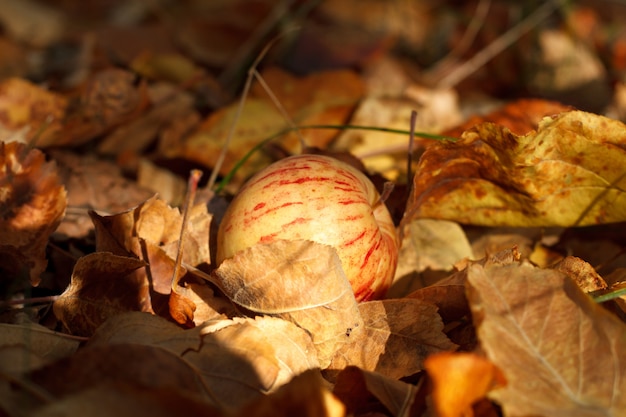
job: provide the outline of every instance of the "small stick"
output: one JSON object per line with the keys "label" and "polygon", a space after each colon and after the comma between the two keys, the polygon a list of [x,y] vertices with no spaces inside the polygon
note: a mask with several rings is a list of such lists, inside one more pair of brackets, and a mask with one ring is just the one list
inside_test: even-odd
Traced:
{"label": "small stick", "polygon": [[206,187],[207,190],[212,190],[217,178],[219,172],[226,156],[229,146],[235,131],[236,126],[241,116],[242,110],[250,90],[253,78],[253,73],[262,60],[272,47],[287,33],[298,28],[293,28],[285,31],[271,40],[259,54],[251,66],[246,81],[235,115],[234,119],[223,146],[212,171]]}
{"label": "small stick", "polygon": [[437,83],[438,88],[446,89],[454,87],[507,48],[517,40],[524,34],[532,29],[539,23],[551,15],[561,4],[564,0],[551,0],[543,4],[527,17],[499,37],[488,46],[462,64],[458,66],[450,73]]}
{"label": "small stick", "polygon": [[187,191],[185,199],[185,203],[183,209],[183,216],[176,258],[172,283],[172,288],[173,290],[178,283],[180,278],[183,253],[183,239],[187,228],[189,213],[194,202],[197,189],[198,183],[202,175],[202,171],[193,169],[191,172],[188,180]]}

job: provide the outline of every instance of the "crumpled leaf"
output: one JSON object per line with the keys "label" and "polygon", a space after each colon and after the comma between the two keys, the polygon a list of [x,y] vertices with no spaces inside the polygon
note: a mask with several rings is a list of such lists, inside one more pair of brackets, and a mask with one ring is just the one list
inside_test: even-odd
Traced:
{"label": "crumpled leaf", "polygon": [[120,313],[130,311],[151,311],[149,291],[149,283],[143,275],[132,273],[146,264],[139,259],[120,256],[107,252],[97,252],[84,256],[78,260],[73,271],[70,284],[54,303],[53,308],[56,316],[71,334],[82,336],[91,336],[97,327],[103,323],[106,319]]}
{"label": "crumpled leaf", "polygon": [[55,164],[45,161],[45,155],[36,149],[29,149],[26,145],[17,142],[5,143],[0,141],[0,269],[4,272],[0,281],[0,290],[5,290],[10,287],[14,290],[19,290],[25,284],[17,281],[26,277],[34,287],[39,284],[41,274],[47,266],[46,249],[50,235],[54,232],[64,215],[67,203],[65,190],[58,177]]}
{"label": "crumpled leaf", "polygon": [[415,385],[393,379],[374,372],[366,371],[350,365],[339,374],[333,392],[346,405],[347,411],[353,415],[363,415],[369,412],[383,412],[381,405],[393,416],[412,416],[411,411],[418,389]]}
{"label": "crumpled leaf", "polygon": [[626,398],[623,394],[626,390],[626,358],[626,325],[582,292],[573,281],[559,271],[539,269],[527,263],[487,261],[484,266],[478,263],[468,266],[468,296],[481,345],[489,360],[502,370],[508,386],[491,391],[490,396],[501,404],[506,416],[532,416],[569,417],[605,415],[622,415],[626,409]]}
{"label": "crumpled leaf", "polygon": [[471,406],[476,402],[484,398],[490,390],[498,386],[503,386],[506,382],[500,370],[485,358],[473,353],[460,353],[442,352],[428,357],[425,362],[425,367],[433,382],[433,391],[432,396],[435,408],[439,417],[460,417],[472,415]]}
{"label": "crumpled leaf", "polygon": [[288,241],[278,240],[269,244],[259,244],[238,253],[233,257],[224,261],[215,272],[225,293],[235,304],[254,313],[271,315],[291,321],[310,333],[317,350],[321,367],[325,368],[336,350],[347,343],[363,331],[363,322],[349,282],[343,271],[340,259],[332,247],[305,240]]}
{"label": "crumpled leaf", "polygon": [[579,226],[626,221],[626,155],[625,146],[626,126],[621,122],[581,111],[570,111],[542,121],[537,131],[519,137],[501,126],[485,123],[467,131],[459,141],[454,143],[441,142],[430,146],[423,155],[414,178],[414,188],[407,207],[407,219],[420,218],[446,219],[463,223],[493,226],[497,225],[520,226]]}
{"label": "crumpled leaf", "polygon": [[193,329],[184,330],[161,318],[145,314],[131,313],[115,317],[102,325],[90,340],[89,346],[130,345],[141,344],[164,349],[173,353],[202,380],[202,385],[206,390],[206,396],[214,403],[229,409],[234,409],[264,394],[272,392],[295,376],[309,369],[319,368],[314,347],[307,332],[284,320],[268,317],[229,320],[223,319],[211,320]]}
{"label": "crumpled leaf", "polygon": [[447,350],[454,350],[456,347],[443,332],[443,323],[434,305],[417,299],[399,299],[395,300],[383,300],[360,303],[359,308],[364,321],[364,331],[350,335],[350,343],[340,346],[333,357],[330,365],[325,372],[326,378],[333,379],[339,371],[349,366],[357,366],[364,370],[373,371],[391,378],[397,379],[415,374],[423,369],[423,361],[429,354]]}

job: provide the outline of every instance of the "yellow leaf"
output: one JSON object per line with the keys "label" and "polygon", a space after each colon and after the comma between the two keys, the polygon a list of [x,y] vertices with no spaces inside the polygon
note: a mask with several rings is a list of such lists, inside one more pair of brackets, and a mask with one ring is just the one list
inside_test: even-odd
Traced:
{"label": "yellow leaf", "polygon": [[626,221],[626,126],[621,122],[581,111],[571,111],[541,121],[538,131],[519,136],[500,126],[485,122],[464,133],[461,140],[455,143],[437,143],[428,148],[421,159],[414,180],[414,188],[407,210],[408,218],[432,218],[452,220],[462,223],[492,226],[500,225],[515,226],[579,226]]}

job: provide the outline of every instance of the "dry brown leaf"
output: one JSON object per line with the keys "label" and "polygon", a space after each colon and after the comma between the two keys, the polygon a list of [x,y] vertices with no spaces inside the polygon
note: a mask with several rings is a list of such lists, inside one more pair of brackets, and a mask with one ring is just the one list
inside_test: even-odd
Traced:
{"label": "dry brown leaf", "polygon": [[61,123],[64,117],[68,103],[66,98],[58,94],[48,91],[20,78],[8,78],[0,83],[0,140],[5,141],[17,139],[27,143],[33,143],[37,146],[44,146],[52,144],[56,141],[61,129]]}
{"label": "dry brown leaf", "polygon": [[58,137],[54,145],[77,145],[82,144],[92,139],[136,118],[148,107],[149,100],[146,82],[142,80],[138,84],[134,73],[122,69],[113,68],[103,70],[91,76],[81,89],[78,95],[71,100],[64,124],[63,134]]}
{"label": "dry brown leaf", "polygon": [[[25,372],[30,367],[40,366],[46,363],[74,353],[79,346],[80,341],[69,338],[62,334],[50,330],[36,323],[12,324],[0,323],[0,331],[2,335],[0,361],[0,370],[12,373],[16,371]],[[11,348],[12,355],[7,354],[7,348]],[[20,350],[13,350],[18,346]]]}
{"label": "dry brown leaf", "polygon": [[144,115],[116,129],[101,142],[98,147],[98,153],[113,155],[121,155],[132,152],[136,154],[141,154],[154,142],[162,131],[179,119],[194,112],[192,95],[168,85],[158,84],[147,88],[152,106]]}
{"label": "dry brown leaf", "polygon": [[465,258],[473,258],[472,249],[464,231],[458,223],[443,220],[423,219],[415,219],[405,226],[403,242],[399,256],[398,268],[396,272],[396,277],[401,277],[409,273],[422,272],[427,269],[450,271],[457,262]]}
{"label": "dry brown leaf", "polygon": [[442,352],[428,357],[424,365],[433,382],[433,391],[432,396],[435,408],[439,417],[461,417],[473,415],[470,407],[479,400],[485,398],[488,392],[495,387],[502,386],[506,383],[500,370],[485,358],[473,353],[460,353]]}
{"label": "dry brown leaf", "polygon": [[626,221],[626,196],[623,190],[626,185],[626,153],[623,149],[626,127],[620,122],[582,111],[570,111],[542,121],[537,132],[516,136],[507,129],[493,124],[482,124],[466,132],[460,141],[454,143],[440,142],[429,147],[422,156],[414,180],[414,188],[407,207],[407,219],[420,218],[435,218],[480,225],[537,226],[578,226]]}
{"label": "dry brown leaf", "polygon": [[[355,73],[347,70],[318,73],[299,79],[279,70],[271,69],[262,74],[286,111],[297,125],[314,124],[340,124],[345,122],[351,111],[363,94],[362,81]],[[220,172],[226,175],[246,153],[263,140],[290,126],[264,92],[258,91],[260,87],[256,87],[252,90],[258,92],[247,99],[237,124],[223,165]],[[210,115],[197,130],[180,144],[160,149],[166,157],[183,157],[210,167],[214,166],[231,128],[238,108],[237,102]],[[336,135],[336,130],[307,130],[302,132],[308,146],[323,147]],[[236,178],[242,179],[257,171],[268,162],[267,158],[257,151],[238,174]],[[292,153],[300,152],[300,144],[296,135],[292,133],[287,135],[278,143]]]}
{"label": "dry brown leaf", "polygon": [[352,365],[368,371],[374,371],[390,378],[397,379],[415,374],[423,369],[423,361],[429,354],[447,350],[454,350],[456,347],[443,332],[443,323],[434,305],[417,299],[400,299],[394,300],[372,301],[358,304],[364,323],[364,331],[350,335],[350,343],[340,347],[336,352],[326,373],[328,378],[333,379],[340,370]]}
{"label": "dry brown leaf", "polygon": [[310,370],[294,377],[291,381],[274,392],[251,403],[237,413],[237,417],[290,417],[294,416],[303,417],[342,417],[346,415],[344,406],[326,387],[318,371]]}
{"label": "dry brown leaf", "polygon": [[48,404],[31,412],[28,416],[39,417],[51,417],[83,415],[93,417],[134,417],[142,415],[148,415],[152,417],[177,417],[183,415],[202,417],[226,417],[227,415],[214,407],[208,402],[195,395],[171,387],[163,388],[155,388],[121,382],[113,382],[111,383],[102,383]]}
{"label": "dry brown leaf", "polygon": [[490,396],[501,404],[506,416],[569,416],[622,415],[626,409],[626,398],[622,395],[626,388],[626,361],[623,357],[626,350],[626,325],[582,292],[573,281],[559,271],[539,269],[527,263],[494,263],[487,261],[484,266],[477,263],[468,267],[468,295],[481,345],[487,356],[503,373],[508,386],[491,391]]}
{"label": "dry brown leaf", "polygon": [[350,285],[344,273],[338,256],[332,247],[309,241],[292,241],[278,240],[269,244],[259,244],[238,253],[232,258],[225,260],[215,272],[226,295],[237,305],[256,314],[264,314],[276,316],[292,322],[309,332],[317,349],[320,364],[323,369],[328,365],[335,351],[363,331],[363,323]]}
{"label": "dry brown leaf", "polygon": [[68,205],[74,209],[67,213],[56,233],[72,238],[85,238],[93,229],[93,224],[88,214],[88,210],[96,210],[106,213],[116,213],[138,205],[153,196],[153,192],[138,186],[135,182],[129,180],[123,176],[120,167],[115,164],[90,154],[77,154],[66,151],[52,150],[49,153],[58,166],[59,174],[67,190],[68,198]]}
{"label": "dry brown leaf", "polygon": [[397,417],[406,417],[415,415],[411,412],[418,389],[416,386],[375,373],[366,371],[350,365],[339,374],[333,392],[346,406],[348,414],[359,415],[375,412],[385,413],[386,411]]}
{"label": "dry brown leaf", "polygon": [[25,278],[34,286],[39,284],[41,274],[47,266],[46,249],[50,235],[55,231],[65,213],[66,205],[66,192],[58,177],[55,164],[45,161],[45,155],[36,149],[29,149],[26,145],[15,142],[8,143],[0,142],[0,268],[3,272],[0,287],[21,290],[26,283],[19,281]]}
{"label": "dry brown leaf", "polygon": [[565,274],[577,284],[581,290],[587,293],[607,288],[607,284],[604,280],[587,261],[586,262],[579,258],[571,256],[567,256],[557,263],[552,268]]}
{"label": "dry brown leaf", "polygon": [[206,390],[197,372],[180,356],[162,347],[139,344],[120,344],[92,346],[81,349],[74,354],[32,372],[27,375],[30,380],[57,397],[65,397],[106,382],[122,382],[141,385],[146,387],[168,389],[175,391],[191,393],[208,397]]}
{"label": "dry brown leaf", "polygon": [[467,271],[465,269],[449,276],[432,285],[418,289],[407,295],[407,298],[417,299],[435,305],[439,314],[445,323],[447,323],[455,320],[459,320],[470,313],[469,306],[465,294],[465,284]]}
{"label": "dry brown leaf", "polygon": [[142,274],[133,274],[138,269],[145,266],[144,262],[135,258],[119,256],[108,252],[98,252],[84,256],[77,261],[73,271],[70,284],[54,303],[54,313],[68,331],[72,334],[82,336],[91,336],[97,327],[103,323],[106,319],[120,313],[130,311],[151,311],[149,291],[149,283]]}
{"label": "dry brown leaf", "polygon": [[272,392],[289,381],[293,377],[309,369],[319,368],[314,347],[308,334],[293,324],[276,318],[264,317],[255,319],[211,320],[194,329],[184,330],[173,324],[155,316],[136,313],[117,316],[101,326],[90,341],[90,345],[105,346],[112,344],[145,344],[169,350],[179,356],[201,379],[212,401],[222,407],[233,410],[262,395]]}

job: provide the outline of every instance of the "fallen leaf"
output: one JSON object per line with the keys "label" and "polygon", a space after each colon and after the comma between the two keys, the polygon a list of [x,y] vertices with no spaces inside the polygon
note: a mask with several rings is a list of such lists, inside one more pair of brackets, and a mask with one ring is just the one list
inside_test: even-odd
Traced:
{"label": "fallen leaf", "polygon": [[[44,47],[59,41],[65,33],[68,24],[67,17],[58,10],[48,5],[30,0],[9,0],[4,2],[0,15],[0,20],[5,32],[15,39],[28,44],[39,47]],[[37,31],[32,29],[37,27]]]}
{"label": "fallen leaf", "polygon": [[278,240],[269,244],[259,244],[238,253],[233,257],[224,261],[215,272],[221,284],[222,290],[236,305],[255,314],[264,314],[276,316],[292,322],[310,333],[317,350],[321,368],[327,367],[335,351],[363,331],[363,322],[353,293],[335,250],[331,247],[310,241],[292,241]]}
{"label": "fallen leaf", "polygon": [[161,318],[145,314],[134,313],[116,316],[102,325],[90,340],[90,346],[108,346],[114,344],[132,345],[143,344],[165,349],[177,355],[202,381],[202,385],[213,403],[230,410],[234,410],[255,399],[274,391],[302,372],[319,367],[314,347],[308,334],[293,324],[284,320],[269,317],[229,320],[221,319],[211,320],[193,329],[184,330]]}
{"label": "fallen leaf", "polygon": [[445,131],[442,134],[446,136],[456,137],[460,138],[465,131],[470,129],[475,126],[486,122],[490,122],[507,128],[513,133],[517,135],[523,135],[537,129],[538,126],[543,118],[553,116],[560,113],[573,110],[572,107],[553,101],[538,99],[519,99],[506,104],[489,113],[482,115],[474,115],[461,124]]}
{"label": "fallen leaf", "polygon": [[196,396],[173,387],[161,388],[155,388],[121,382],[113,382],[111,383],[102,383],[48,404],[33,411],[29,415],[35,417],[54,417],[63,416],[86,415],[93,417],[135,417],[139,415],[149,415],[153,417],[174,417],[182,415],[191,415],[201,417],[226,417],[227,415]]}
{"label": "fallen leaf", "polygon": [[[320,73],[301,78],[297,78],[285,72],[275,69],[264,71],[262,75],[287,113],[296,125],[317,124],[343,124],[364,92],[362,82],[354,72],[345,70]],[[264,91],[258,86],[252,88],[251,96],[245,101],[240,118],[237,123],[220,173],[227,174],[239,160],[259,143],[290,126]],[[211,114],[192,135],[186,138],[184,142],[161,150],[166,157],[183,157],[208,167],[213,167],[233,125],[239,104],[234,103]],[[325,147],[336,135],[338,131],[323,129],[301,131],[308,146]],[[250,159],[236,177],[240,180],[257,171],[269,162],[268,158],[257,151]],[[287,134],[277,142],[290,153],[297,153],[301,150],[298,136],[294,133]]]}
{"label": "fallen leaf", "polygon": [[132,72],[116,68],[103,70],[91,76],[76,95],[71,98],[66,117],[64,121],[63,135],[59,135],[54,145],[79,145],[85,143],[99,135],[108,133],[116,127],[133,120],[145,111],[149,103],[149,99],[146,81],[141,80],[137,84],[136,75]]}
{"label": "fallen leaf", "polygon": [[96,252],[80,258],[75,265],[70,284],[54,303],[54,313],[69,333],[81,336],[91,336],[95,330],[99,326],[108,318],[120,313],[130,311],[151,311],[149,292],[149,284],[142,275],[132,273],[146,264],[137,258],[125,257],[106,252]]}
{"label": "fallen leaf", "polygon": [[607,288],[607,284],[604,280],[588,262],[586,262],[579,258],[571,256],[567,256],[556,264],[552,266],[552,269],[562,272],[575,282],[583,292],[589,293]]}
{"label": "fallen leaf", "polygon": [[306,417],[344,417],[346,413],[345,407],[327,388],[319,373],[314,370],[309,370],[296,376],[288,383],[281,387],[276,391],[255,401],[244,407],[237,413],[237,417],[289,417],[293,416]]}
{"label": "fallen leaf", "polygon": [[626,389],[624,352],[626,352],[626,325],[582,292],[573,281],[559,271],[539,269],[525,262],[495,263],[487,261],[484,266],[477,263],[468,267],[468,296],[479,339],[488,359],[502,371],[507,381],[506,387],[495,389],[490,394],[502,407],[506,416],[568,416],[621,415],[626,409],[626,399],[622,394]]}
{"label": "fallen leaf", "polygon": [[21,142],[32,143],[38,146],[47,146],[55,143],[62,128],[62,123],[69,101],[61,95],[47,90],[20,78],[7,78],[0,83],[0,140],[7,141],[19,138]]}
{"label": "fallen leaf", "polygon": [[464,134],[461,140],[455,143],[436,143],[429,147],[422,156],[414,180],[414,188],[407,207],[406,221],[416,218],[435,218],[480,225],[535,226],[580,226],[624,221],[626,217],[626,201],[623,189],[626,185],[626,154],[623,150],[626,126],[618,121],[579,111],[571,111],[543,121],[537,131],[521,136],[514,135],[508,129],[488,123],[479,125]]}
{"label": "fallen leaf", "polygon": [[81,349],[74,354],[27,374],[29,379],[57,397],[65,397],[106,382],[124,382],[152,388],[169,389],[174,391],[191,393],[201,396],[208,397],[208,393],[196,371],[182,358],[170,351],[161,347],[141,344],[115,344],[104,346],[92,346]]}
{"label": "fallen leaf", "polygon": [[31,285],[36,286],[40,283],[40,275],[47,267],[46,250],[50,236],[56,229],[64,215],[67,203],[65,190],[59,179],[55,164],[51,162],[46,162],[44,154],[37,149],[29,149],[26,145],[17,142],[5,143],[0,141],[0,268],[3,272],[0,287],[3,293],[12,287],[12,291],[20,291],[26,283],[20,281],[26,279]]}
{"label": "fallen leaf", "polygon": [[[63,334],[55,332],[45,327],[35,323],[13,324],[0,323],[0,331],[3,336],[0,345],[0,349],[4,352],[1,356],[0,368],[5,372],[18,371],[26,371],[25,366],[29,367],[36,364],[40,366],[47,362],[53,361],[73,353],[78,349],[80,342],[77,340],[69,338]],[[6,350],[7,346],[13,348],[20,346],[23,350],[17,356],[7,355]],[[21,356],[21,360],[17,359]],[[11,360],[7,360],[10,356]]]}
{"label": "fallen leaf", "polygon": [[496,387],[504,386],[506,382],[499,369],[486,359],[474,353],[459,353],[443,352],[429,356],[426,360],[424,365],[433,382],[433,391],[432,396],[435,408],[439,417],[461,417],[473,415],[471,409],[473,404],[486,397],[487,393]]}
{"label": "fallen leaf", "polygon": [[364,330],[350,335],[350,342],[337,349],[325,374],[327,378],[334,379],[341,370],[349,366],[357,366],[363,370],[374,371],[389,378],[398,379],[412,375],[423,369],[423,360],[431,353],[455,349],[456,345],[450,341],[443,331],[443,323],[434,305],[417,299],[399,299],[364,302],[359,304],[359,309],[364,321]]}
{"label": "fallen leaf", "polygon": [[464,268],[463,270],[456,272],[432,285],[421,288],[410,293],[406,297],[420,300],[432,304],[436,306],[439,314],[446,323],[456,320],[460,320],[470,312],[465,293],[465,284],[467,272]]}
{"label": "fallen leaf", "polygon": [[473,258],[473,252],[465,233],[459,224],[451,221],[427,219],[415,219],[406,225],[396,273],[396,278],[414,272],[422,272],[427,269],[448,271],[452,269],[455,263],[465,258]]}
{"label": "fallen leaf", "polygon": [[340,372],[332,392],[346,405],[347,411],[353,415],[367,415],[367,413],[383,413],[388,412],[392,415],[400,417],[413,416],[411,412],[418,389],[416,386],[381,375],[377,373],[363,370],[353,366],[349,366]]}
{"label": "fallen leaf", "polygon": [[79,155],[68,151],[56,150],[50,150],[48,153],[57,164],[60,177],[67,190],[68,206],[73,207],[63,219],[56,232],[57,235],[64,235],[70,238],[84,238],[93,231],[94,225],[88,214],[88,210],[96,210],[102,213],[116,213],[127,210],[140,204],[155,194],[149,190],[141,187],[124,177],[119,166],[109,161],[99,158],[92,154],[83,154]]}

